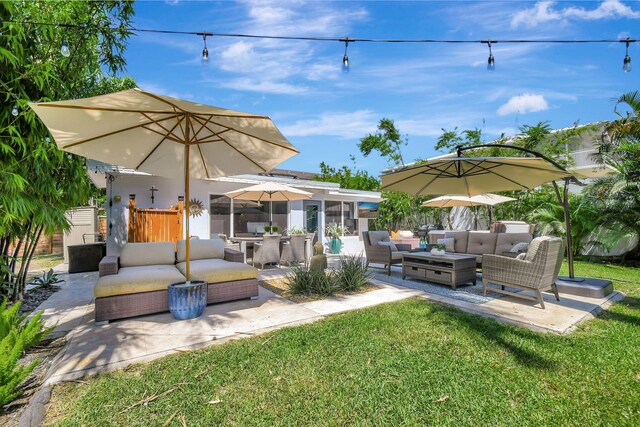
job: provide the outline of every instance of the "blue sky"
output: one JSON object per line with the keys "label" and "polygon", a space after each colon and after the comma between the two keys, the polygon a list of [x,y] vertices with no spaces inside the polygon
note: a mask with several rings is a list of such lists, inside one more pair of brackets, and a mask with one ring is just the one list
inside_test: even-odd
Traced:
{"label": "blue sky", "polygon": [[[614,100],[626,92],[640,89],[640,43],[632,43],[628,51],[635,69],[628,73],[622,71],[625,43],[587,44],[494,44],[495,72],[486,71],[488,49],[485,44],[397,44],[349,43],[350,72],[342,72],[344,45],[338,42],[315,42],[208,37],[209,62],[201,63],[202,37],[143,33],[132,37],[127,50],[127,74],[133,76],[141,88],[202,103],[270,116],[286,137],[302,152],[279,167],[318,172],[320,160],[333,166],[350,165],[349,154],[356,155],[356,167],[377,175],[388,164],[375,155],[363,159],[356,146],[360,138],[375,130],[380,118],[391,118],[410,143],[402,150],[406,161],[437,155],[433,145],[444,130],[482,128],[486,141],[516,133],[519,126],[547,120],[555,129],[570,126],[578,120],[582,123],[614,119]],[[570,2],[560,1],[413,2],[245,1],[191,2],[175,1],[136,1],[134,26],[142,28],[290,36],[419,39],[602,39],[639,38],[640,2],[615,0]]]}

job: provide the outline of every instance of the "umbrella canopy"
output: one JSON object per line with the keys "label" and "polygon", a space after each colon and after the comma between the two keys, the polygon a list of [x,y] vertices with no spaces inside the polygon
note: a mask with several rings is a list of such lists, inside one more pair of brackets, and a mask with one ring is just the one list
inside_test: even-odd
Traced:
{"label": "umbrella canopy", "polygon": [[[137,89],[132,89],[95,97],[65,101],[30,104],[33,109],[47,127],[60,149],[88,158],[167,177],[180,177],[185,179],[185,191],[186,211],[189,212],[189,178],[200,179],[239,174],[266,172],[299,152],[279,131],[269,117],[223,109],[155,94]],[[190,280],[189,214],[185,221],[186,230],[187,280]]]}
{"label": "umbrella canopy", "polygon": [[492,206],[500,203],[517,200],[514,198],[487,193],[471,197],[466,196],[448,195],[442,196],[423,202],[422,206],[429,207],[443,207],[441,208],[459,206],[476,206],[485,205]]}
{"label": "umbrella canopy", "polygon": [[420,164],[393,170],[382,176],[382,190],[400,191],[416,195],[431,195],[446,194],[474,196],[493,191],[520,190],[533,189],[541,184],[571,176],[569,172],[541,158],[513,157],[500,157],[496,158],[484,157],[468,158],[456,157],[429,160]]}
{"label": "umbrella canopy", "polygon": [[226,196],[232,199],[259,201],[270,201],[270,223],[270,228],[272,224],[272,201],[287,201],[308,199],[312,197],[312,193],[297,189],[289,186],[271,182],[267,182],[240,189],[225,193]]}

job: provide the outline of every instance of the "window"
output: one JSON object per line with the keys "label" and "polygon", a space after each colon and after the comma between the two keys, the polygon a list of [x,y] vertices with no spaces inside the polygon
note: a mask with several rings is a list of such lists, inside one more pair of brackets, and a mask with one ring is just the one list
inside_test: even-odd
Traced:
{"label": "window", "polygon": [[349,235],[358,235],[358,221],[355,216],[354,202],[343,202],[343,221],[344,227],[346,227]]}
{"label": "window", "polygon": [[[239,236],[260,234],[264,233],[264,227],[269,225],[269,202],[258,202],[252,201],[234,200],[234,235]],[[279,233],[288,228],[288,206],[287,202],[272,202],[272,217],[273,225],[279,227]]]}
{"label": "window", "polygon": [[230,235],[230,199],[223,195],[210,195],[210,204],[209,208],[210,218],[210,234],[212,237],[221,234]]}
{"label": "window", "polygon": [[341,225],[342,223],[342,215],[341,202],[333,201],[325,201],[325,225],[328,225],[334,223]]}

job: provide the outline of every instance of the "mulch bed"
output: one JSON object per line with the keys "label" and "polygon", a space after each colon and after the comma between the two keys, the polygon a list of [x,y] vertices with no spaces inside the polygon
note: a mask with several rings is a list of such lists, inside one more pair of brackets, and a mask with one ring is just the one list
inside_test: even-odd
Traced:
{"label": "mulch bed", "polygon": [[[273,279],[265,281],[260,281],[259,285],[268,290],[280,296],[298,304],[324,299],[328,298],[330,296],[312,294],[314,295],[293,295],[289,290],[287,279]],[[341,292],[335,293],[330,297],[343,297],[349,295],[366,293],[380,288],[372,284],[367,284],[358,291],[345,293]]]}

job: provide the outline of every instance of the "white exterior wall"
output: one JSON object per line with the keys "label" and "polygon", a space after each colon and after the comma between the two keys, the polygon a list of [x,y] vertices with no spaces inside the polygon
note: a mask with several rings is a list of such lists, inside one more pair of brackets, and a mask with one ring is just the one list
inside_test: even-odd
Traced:
{"label": "white exterior wall", "polygon": [[[115,178],[107,187],[107,197],[113,199],[120,195],[120,201],[109,208],[107,199],[107,254],[117,256],[128,237],[129,194],[136,194],[136,207],[166,209],[178,203],[178,196],[184,195],[184,182],[154,176],[113,173]],[[209,195],[218,195],[255,184],[256,182],[242,181],[244,182],[191,180],[190,198],[200,200],[205,208],[199,217],[190,217],[190,235],[204,239],[210,238]],[[326,186],[326,189],[310,188],[301,181],[299,188],[313,193],[311,200],[320,202],[318,234],[325,245],[329,241],[324,237],[324,200],[355,202],[368,200],[356,196],[332,195],[326,193],[340,189],[337,184],[317,183]],[[361,232],[368,229],[368,219],[358,220],[359,236],[343,236],[344,253],[356,253],[362,251]],[[296,227],[305,228],[303,201],[291,201],[289,205],[287,228]],[[152,206],[150,189],[153,185],[158,189],[154,194],[155,199]],[[296,187],[295,183],[285,183]],[[354,206],[357,214],[357,202]],[[111,231],[108,225],[112,224]]]}

